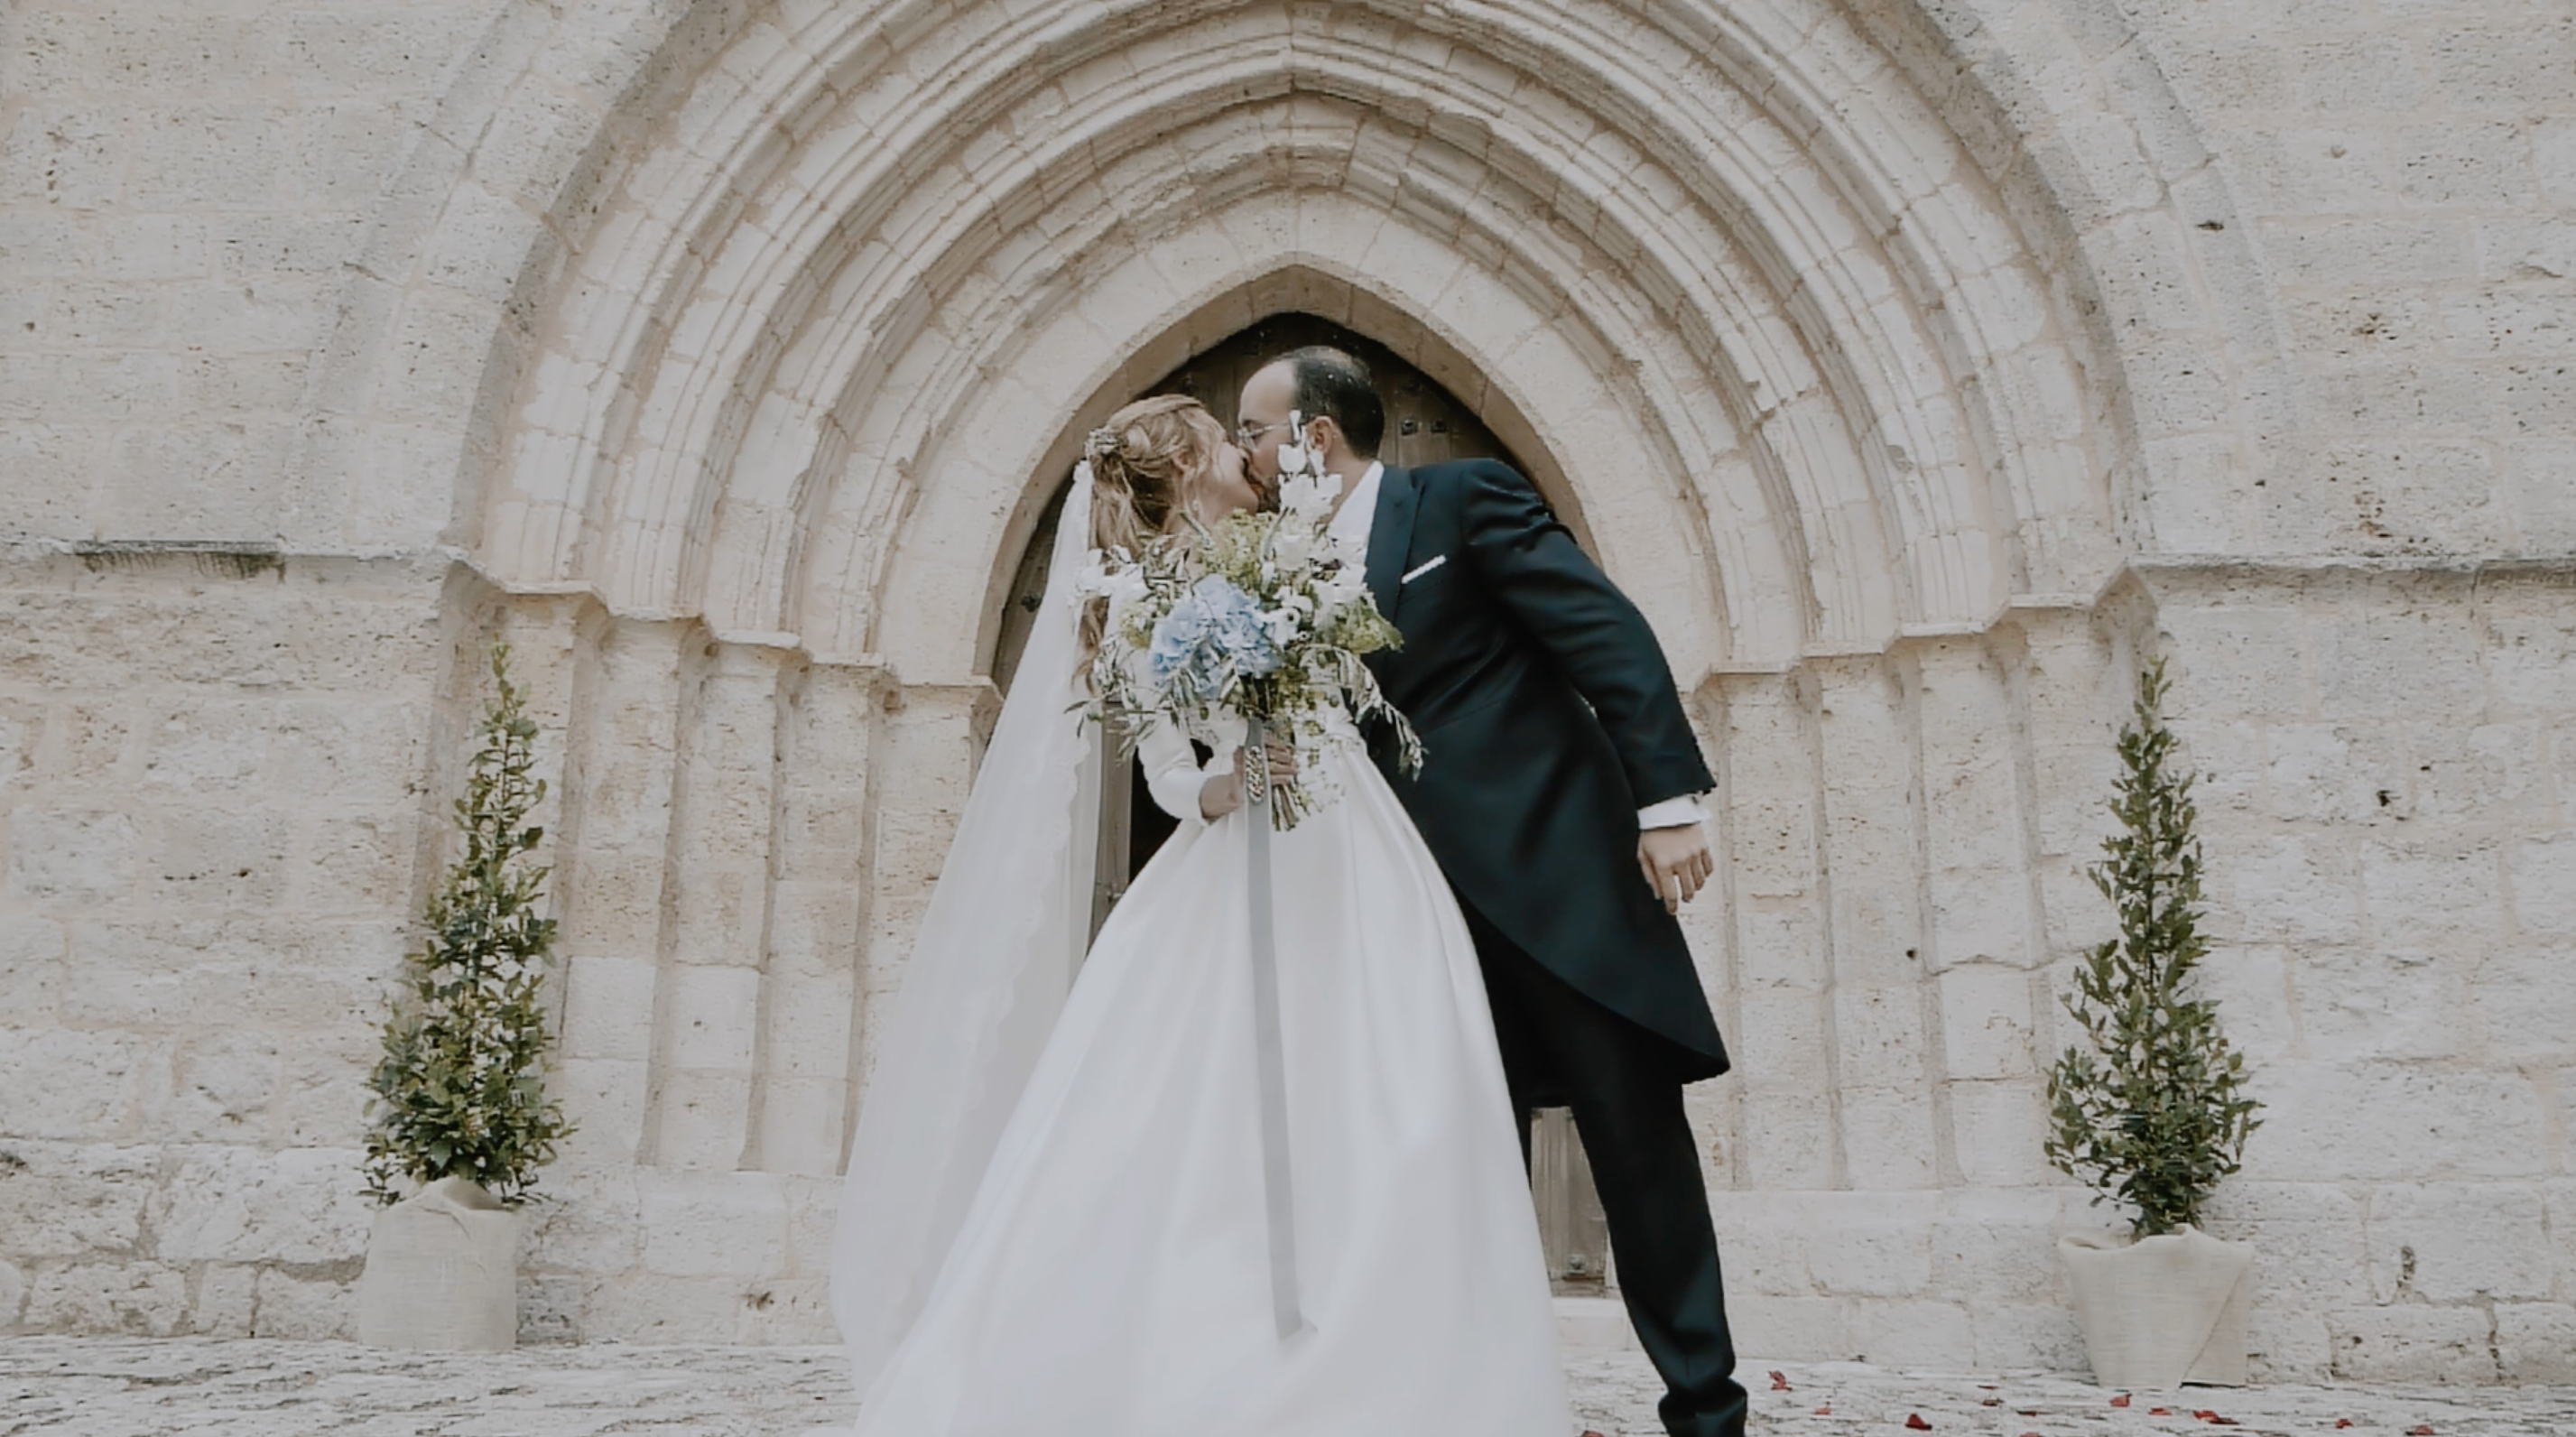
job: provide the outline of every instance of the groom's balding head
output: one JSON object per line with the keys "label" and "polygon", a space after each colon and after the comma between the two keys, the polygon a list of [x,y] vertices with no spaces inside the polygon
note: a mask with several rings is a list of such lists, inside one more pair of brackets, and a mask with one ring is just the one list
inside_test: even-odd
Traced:
{"label": "groom's balding head", "polygon": [[1296,349],[1269,363],[1254,379],[1255,384],[1275,384],[1277,376],[1286,380],[1286,407],[1309,419],[1330,418],[1354,454],[1364,458],[1375,458],[1385,432],[1385,406],[1366,364],[1346,351],[1323,344]]}

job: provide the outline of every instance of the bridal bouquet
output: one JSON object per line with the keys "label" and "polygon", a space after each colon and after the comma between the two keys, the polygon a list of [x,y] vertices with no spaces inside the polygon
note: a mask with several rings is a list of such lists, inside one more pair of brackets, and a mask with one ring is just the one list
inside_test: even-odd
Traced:
{"label": "bridal bouquet", "polygon": [[1129,743],[1157,723],[1173,723],[1204,740],[1221,714],[1244,718],[1258,731],[1286,739],[1299,755],[1300,783],[1267,784],[1261,742],[1245,742],[1246,797],[1257,802],[1267,793],[1275,828],[1287,830],[1316,808],[1320,794],[1306,783],[1320,772],[1304,760],[1334,740],[1322,721],[1333,707],[1392,724],[1405,772],[1418,772],[1424,750],[1408,722],[1384,697],[1362,657],[1400,644],[1399,632],[1378,611],[1362,576],[1364,557],[1332,543],[1324,530],[1341,482],[1299,445],[1280,449],[1280,506],[1275,512],[1240,513],[1132,554],[1120,549],[1096,555],[1078,579],[1080,593],[1108,600],[1108,621],[1090,673],[1096,698],[1088,714],[1118,727]]}

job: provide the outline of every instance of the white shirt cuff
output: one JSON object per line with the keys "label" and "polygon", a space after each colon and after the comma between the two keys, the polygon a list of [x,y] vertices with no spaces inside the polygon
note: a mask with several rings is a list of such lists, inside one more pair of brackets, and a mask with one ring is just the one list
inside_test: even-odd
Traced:
{"label": "white shirt cuff", "polygon": [[1682,826],[1704,822],[1707,815],[1696,795],[1682,795],[1647,806],[1638,812],[1640,831]]}

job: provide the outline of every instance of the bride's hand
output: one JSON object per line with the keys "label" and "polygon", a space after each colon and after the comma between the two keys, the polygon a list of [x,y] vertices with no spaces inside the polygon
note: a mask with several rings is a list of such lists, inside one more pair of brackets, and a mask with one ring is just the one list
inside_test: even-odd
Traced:
{"label": "bride's hand", "polygon": [[[1210,774],[1203,784],[1200,796],[1202,817],[1212,822],[1243,807],[1241,750],[1237,749],[1232,766],[1224,771]],[[1283,740],[1273,737],[1265,745],[1273,782],[1292,782],[1297,774],[1296,751]]]}

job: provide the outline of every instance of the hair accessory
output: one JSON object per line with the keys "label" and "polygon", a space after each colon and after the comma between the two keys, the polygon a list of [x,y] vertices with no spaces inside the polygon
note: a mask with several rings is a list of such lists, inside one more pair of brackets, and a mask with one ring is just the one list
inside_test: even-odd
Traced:
{"label": "hair accessory", "polygon": [[1112,427],[1102,426],[1091,431],[1085,440],[1084,451],[1087,458],[1096,461],[1123,450],[1123,437],[1120,431]]}

